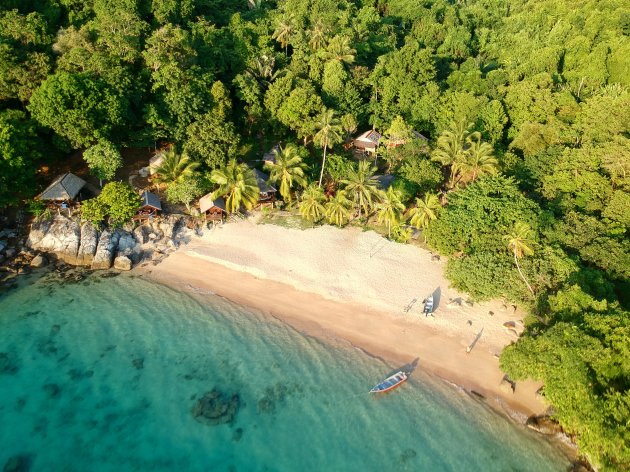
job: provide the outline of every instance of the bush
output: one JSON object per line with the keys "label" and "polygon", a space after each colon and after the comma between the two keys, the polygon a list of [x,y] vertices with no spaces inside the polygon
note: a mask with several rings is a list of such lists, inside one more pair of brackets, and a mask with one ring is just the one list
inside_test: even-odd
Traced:
{"label": "bush", "polygon": [[120,182],[111,182],[105,185],[100,195],[96,198],[88,200],[83,203],[81,208],[82,218],[93,223],[94,225],[98,225],[107,218],[110,224],[114,226],[119,226],[132,218],[140,206],[141,200],[137,193],[128,184]]}

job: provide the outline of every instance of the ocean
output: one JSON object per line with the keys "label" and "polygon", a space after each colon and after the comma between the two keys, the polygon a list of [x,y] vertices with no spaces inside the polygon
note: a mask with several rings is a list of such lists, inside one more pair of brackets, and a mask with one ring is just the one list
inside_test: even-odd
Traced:
{"label": "ocean", "polygon": [[459,390],[423,372],[421,358],[409,381],[393,392],[379,396],[368,395],[369,388],[400,366],[390,365],[340,341],[317,339],[300,333],[276,319],[201,291],[179,292],[134,275],[111,276],[107,272],[62,274],[54,272],[23,278],[17,287],[0,294],[0,465],[35,471],[532,471],[566,471],[568,460],[539,436],[501,416]]}

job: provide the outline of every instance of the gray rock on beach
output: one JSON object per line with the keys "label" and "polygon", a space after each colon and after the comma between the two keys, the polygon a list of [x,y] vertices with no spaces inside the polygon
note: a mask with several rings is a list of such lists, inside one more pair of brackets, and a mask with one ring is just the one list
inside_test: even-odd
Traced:
{"label": "gray rock on beach", "polygon": [[114,268],[118,270],[122,270],[126,271],[131,270],[132,266],[132,262],[130,258],[128,256],[122,255],[117,257],[116,257],[114,261]]}
{"label": "gray rock on beach", "polygon": [[37,221],[32,225],[27,242],[27,246],[34,249],[46,252],[51,252],[56,254],[58,259],[70,264],[76,264],[81,235],[81,229],[78,222],[61,215],[57,215],[52,220],[43,220]]}
{"label": "gray rock on beach", "polygon": [[91,265],[97,248],[99,235],[97,229],[89,222],[82,225],[81,230],[81,239],[77,257],[77,264],[89,266]]}
{"label": "gray rock on beach", "polygon": [[41,254],[37,254],[32,260],[31,259],[30,266],[36,268],[40,268],[46,266],[48,263],[47,257]]}

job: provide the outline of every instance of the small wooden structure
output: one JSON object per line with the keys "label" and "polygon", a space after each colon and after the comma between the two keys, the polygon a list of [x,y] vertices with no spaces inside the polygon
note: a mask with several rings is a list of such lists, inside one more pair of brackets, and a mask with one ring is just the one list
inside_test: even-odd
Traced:
{"label": "small wooden structure", "polygon": [[68,172],[57,177],[37,198],[46,201],[49,208],[58,210],[67,209],[70,214],[73,207],[78,207],[81,200],[90,196],[88,191],[85,195],[80,194],[82,190],[86,185],[86,181],[75,175]]}
{"label": "small wooden structure", "polygon": [[259,198],[258,205],[259,207],[268,206],[272,206],[276,200],[276,195],[277,191],[275,187],[268,183],[269,177],[268,175],[262,172],[257,169],[253,169],[254,174],[258,184],[259,190]]}
{"label": "small wooden structure", "polygon": [[162,150],[160,151],[159,151],[150,158],[149,163],[148,169],[149,171],[149,175],[154,175],[157,173],[157,169],[161,166],[164,160],[164,156],[165,152],[166,151]]}
{"label": "small wooden structure", "polygon": [[381,137],[381,134],[374,130],[368,130],[353,140],[352,144],[355,149],[363,152],[369,154],[375,154]]}
{"label": "small wooden structure", "polygon": [[160,214],[162,210],[161,203],[159,197],[155,194],[151,192],[145,190],[141,195],[142,202],[141,205],[133,219],[136,221],[143,221],[151,219]]}
{"label": "small wooden structure", "polygon": [[275,164],[276,162],[276,152],[280,152],[280,144],[276,144],[273,148],[263,155],[263,163],[266,164]]}
{"label": "small wooden structure", "polygon": [[227,214],[225,200],[222,198],[212,199],[212,192],[202,197],[199,201],[200,212],[205,215],[206,221],[223,221]]}

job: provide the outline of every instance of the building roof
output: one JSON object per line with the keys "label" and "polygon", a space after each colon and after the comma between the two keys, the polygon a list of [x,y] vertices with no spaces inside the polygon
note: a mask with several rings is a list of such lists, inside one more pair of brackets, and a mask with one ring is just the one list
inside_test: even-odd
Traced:
{"label": "building roof", "polygon": [[151,192],[145,190],[141,195],[142,203],[142,207],[148,206],[156,209],[162,211],[161,203],[159,197],[155,194]]}
{"label": "building roof", "polygon": [[376,175],[374,176],[376,179],[381,189],[386,190],[390,187],[395,179],[395,176],[391,174],[385,174],[381,175]]}
{"label": "building roof", "polygon": [[199,203],[200,210],[203,214],[212,208],[216,207],[220,208],[222,211],[226,212],[226,204],[224,198],[220,198],[212,199],[212,192],[211,192],[200,198]]}
{"label": "building roof", "polygon": [[275,187],[268,183],[269,177],[268,175],[257,169],[253,169],[253,171],[257,181],[260,193],[272,193],[277,191]]}
{"label": "building roof", "polygon": [[86,184],[84,180],[77,176],[71,173],[66,173],[56,178],[39,196],[40,199],[45,200],[71,200],[75,198],[79,192]]}
{"label": "building roof", "polygon": [[375,130],[369,130],[357,137],[354,141],[359,141],[368,142],[368,141],[374,144],[374,145],[378,144],[378,143],[381,138],[381,134],[379,133]]}
{"label": "building roof", "polygon": [[[386,143],[390,147],[395,147],[400,146],[406,144],[408,140],[406,139],[391,139]],[[424,136],[418,132],[414,130],[413,129],[411,133],[412,135],[412,139],[420,139],[424,141],[428,141],[428,139]]]}
{"label": "building roof", "polygon": [[274,163],[275,165],[276,159],[276,152],[280,152],[280,144],[276,144],[273,148],[263,155],[263,161],[266,162]]}

